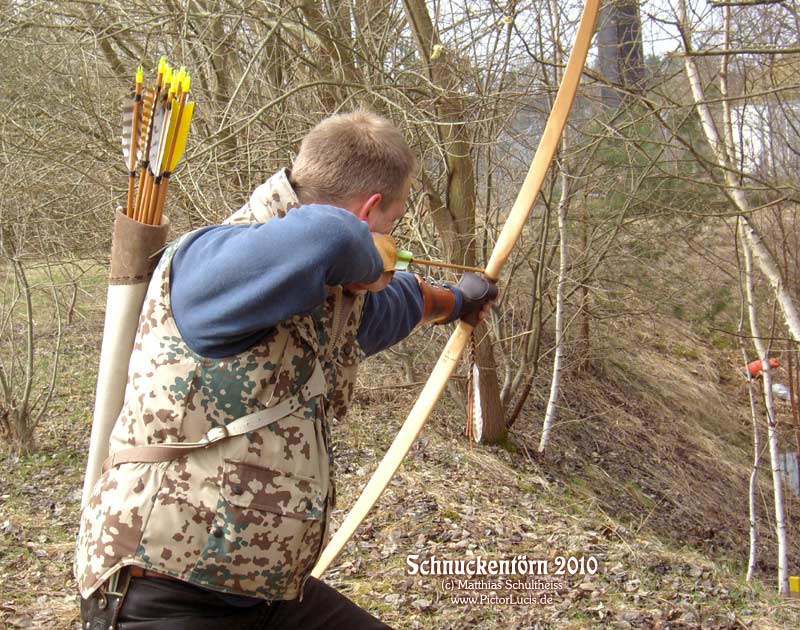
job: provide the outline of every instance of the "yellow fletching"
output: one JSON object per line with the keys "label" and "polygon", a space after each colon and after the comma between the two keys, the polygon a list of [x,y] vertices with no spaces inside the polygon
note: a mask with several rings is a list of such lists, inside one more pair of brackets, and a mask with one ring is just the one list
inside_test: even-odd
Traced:
{"label": "yellow fletching", "polygon": [[[186,102],[186,96],[191,86],[191,78],[185,66],[172,68],[164,55],[158,62],[158,88],[144,86],[144,65],[138,66],[136,72],[137,93],[141,91],[142,96],[138,111],[137,121],[132,120],[132,110],[126,114],[125,127],[123,131],[125,156],[127,162],[134,162],[138,158],[143,164],[149,161],[151,172],[157,175],[173,172],[185,152],[195,102]],[[137,147],[131,147],[135,137]]]}
{"label": "yellow fletching", "polygon": [[160,158],[161,164],[160,172],[167,171],[167,164],[169,148],[172,144],[175,136],[177,123],[178,123],[178,118],[176,109],[173,109],[170,114],[168,122],[169,124],[165,141],[163,147],[163,152]]}
{"label": "yellow fletching", "polygon": [[186,70],[184,66],[181,66],[177,74],[173,79],[174,93],[178,96],[183,95],[183,89],[184,81],[186,74]]}
{"label": "yellow fletching", "polygon": [[176,142],[172,157],[165,170],[170,173],[174,170],[183,154],[186,146],[189,130],[195,103],[192,101],[185,104],[177,132]]}

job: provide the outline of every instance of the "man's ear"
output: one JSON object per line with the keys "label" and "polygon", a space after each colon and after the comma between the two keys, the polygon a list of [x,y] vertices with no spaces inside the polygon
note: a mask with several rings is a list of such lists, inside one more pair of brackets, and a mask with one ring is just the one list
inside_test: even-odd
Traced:
{"label": "man's ear", "polygon": [[374,193],[365,200],[358,211],[357,215],[361,220],[366,221],[368,216],[372,210],[378,206],[382,200],[382,194],[378,193]]}

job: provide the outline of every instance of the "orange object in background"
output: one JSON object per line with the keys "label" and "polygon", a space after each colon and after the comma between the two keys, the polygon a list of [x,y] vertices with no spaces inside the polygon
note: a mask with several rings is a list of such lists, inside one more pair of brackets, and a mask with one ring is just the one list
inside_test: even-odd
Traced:
{"label": "orange object in background", "polygon": [[[749,371],[751,378],[761,378],[762,374],[762,360],[754,360],[747,365],[747,370]],[[772,370],[780,367],[780,361],[776,358],[769,358],[769,368]]]}

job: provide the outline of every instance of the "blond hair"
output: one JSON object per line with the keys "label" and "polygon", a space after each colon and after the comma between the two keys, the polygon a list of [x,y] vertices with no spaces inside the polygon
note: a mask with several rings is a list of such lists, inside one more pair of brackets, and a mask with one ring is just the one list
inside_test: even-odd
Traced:
{"label": "blond hair", "polygon": [[351,113],[334,115],[317,124],[303,140],[291,170],[291,182],[302,203],[327,203],[343,205],[359,194],[380,192],[386,205],[401,198],[404,193],[406,182],[416,169],[416,161],[401,132],[386,119],[365,110]]}

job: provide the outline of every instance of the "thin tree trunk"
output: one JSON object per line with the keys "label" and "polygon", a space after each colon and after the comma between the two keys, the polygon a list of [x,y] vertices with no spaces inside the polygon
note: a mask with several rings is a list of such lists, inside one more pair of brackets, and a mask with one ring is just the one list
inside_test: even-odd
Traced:
{"label": "thin tree trunk", "polygon": [[[779,464],[780,456],[772,390],[772,381],[768,353],[760,334],[757,318],[752,276],[752,254],[749,248],[744,247],[748,310],[751,332],[758,356],[761,361],[763,380],[763,391],[767,414],[768,439],[771,461],[775,510],[775,524],[778,543],[778,589],[780,593],[788,593],[787,556],[787,546],[781,473]],[[740,229],[744,230],[743,225]]]}
{"label": "thin tree trunk", "polygon": [[[800,457],[800,416],[798,416],[797,397],[797,390],[795,386],[795,374],[800,366],[795,365],[794,356],[797,345],[793,340],[787,340],[786,349],[789,398],[797,457]],[[779,211],[777,217],[780,229],[782,242],[781,246],[783,262],[783,274],[787,279],[791,277],[788,259],[787,244],[787,237],[782,215]]]}
{"label": "thin tree trunk", "polygon": [[788,341],[786,350],[789,397],[795,443],[795,448],[798,454],[800,454],[800,418],[798,415],[797,400],[796,396],[797,394],[794,382],[795,378],[795,374],[798,368],[794,363],[793,355],[795,348],[794,342]]}
{"label": "thin tree trunk", "polygon": [[560,259],[558,281],[556,295],[556,318],[555,325],[556,345],[550,393],[538,451],[543,453],[547,446],[552,425],[558,415],[559,388],[564,352],[564,294],[567,272],[567,234],[565,217],[570,195],[570,185],[566,167],[562,165],[561,176],[562,190],[557,212],[558,221]]}
{"label": "thin tree trunk", "polygon": [[[748,497],[749,531],[750,544],[749,549],[748,568],[746,578],[748,582],[752,580],[756,566],[757,558],[757,548],[758,530],[756,504],[756,499],[758,468],[760,464],[761,451],[760,436],[758,426],[758,419],[752,381],[749,370],[745,369],[748,380],[748,390],[753,430],[753,461],[749,478]],[[745,361],[744,366],[748,365],[746,350],[742,349],[742,354]]]}
{"label": "thin tree trunk", "polygon": [[[743,343],[743,329],[746,309],[748,302],[744,288],[745,280],[740,266],[741,313],[738,328],[740,348],[743,360],[744,373],[748,381],[748,392],[753,432],[753,460],[749,480],[748,492],[749,546],[748,569],[745,581],[750,582],[754,575],[757,559],[757,551],[758,529],[756,495],[757,489],[758,469],[760,465],[761,453],[760,435],[758,425],[758,418],[755,395],[753,388],[753,379],[748,368],[750,361]],[[740,260],[737,254],[737,262]]]}
{"label": "thin tree trunk", "polygon": [[545,209],[540,236],[540,248],[533,288],[531,312],[528,321],[527,328],[530,332],[527,340],[522,347],[522,358],[520,365],[508,391],[502,399],[505,405],[515,392],[519,392],[513,408],[507,417],[506,425],[509,431],[519,416],[530,393],[534,379],[538,371],[538,363],[540,350],[543,319],[542,311],[543,295],[543,279],[546,266],[546,246],[549,233],[550,215],[550,209],[549,204]]}
{"label": "thin tree trunk", "polygon": [[[580,357],[580,363],[579,370],[584,371],[590,366],[591,362],[590,322],[589,301],[589,283],[586,281],[580,283],[580,329],[579,342],[577,352]],[[589,231],[589,206],[587,197],[584,193],[583,200],[583,223],[581,233],[581,252],[587,261],[590,255],[590,247],[588,235]]]}
{"label": "thin tree trunk", "polygon": [[[732,157],[733,147],[727,145],[718,132],[706,100],[699,73],[694,57],[687,54],[684,58],[685,71],[688,78],[703,131],[713,151],[717,162],[724,174],[727,193],[741,214],[742,227],[747,246],[755,256],[760,269],[772,286],[784,315],[785,321],[793,338],[800,343],[800,317],[791,295],[786,287],[774,257],[765,244],[755,227],[750,222],[747,217],[752,211],[752,207],[744,192],[736,178]],[[692,51],[685,0],[681,0],[678,7],[678,20],[687,53]]]}
{"label": "thin tree trunk", "polygon": [[[470,139],[466,122],[468,118],[468,105],[461,86],[463,80],[456,71],[458,58],[452,53],[441,47],[438,34],[424,0],[404,0],[403,4],[407,20],[432,87],[441,93],[436,104],[438,142],[443,151],[448,177],[445,204],[439,197],[432,215],[445,245],[445,251],[459,263],[473,266],[477,264],[475,230],[476,189]],[[479,376],[475,385],[479,388],[480,412],[482,427],[478,434],[482,443],[494,443],[506,436],[506,430],[491,339],[486,327],[479,327],[476,332],[481,336],[478,344],[477,361]],[[437,199],[435,192],[430,199]]]}
{"label": "thin tree trunk", "polygon": [[[748,567],[746,577],[747,583],[752,580],[756,568],[757,558],[758,526],[756,497],[757,491],[758,470],[761,458],[761,446],[755,395],[753,387],[754,382],[749,368],[750,360],[745,347],[743,330],[745,318],[745,311],[749,313],[746,289],[746,280],[741,264],[741,259],[739,255],[739,237],[736,233],[735,240],[737,251],[736,257],[739,273],[740,305],[740,317],[738,325],[738,341],[743,361],[744,373],[748,381],[748,392],[753,432],[753,458],[748,487],[749,546]],[[742,243],[743,248],[747,248],[746,244]]]}
{"label": "thin tree trunk", "polygon": [[[731,128],[723,120],[723,135],[719,135],[706,100],[698,69],[693,56],[687,54],[684,58],[685,70],[705,136],[713,151],[717,162],[724,173],[727,193],[740,212],[740,227],[745,254],[748,307],[751,329],[758,355],[762,362],[764,394],[768,417],[768,436],[771,459],[778,543],[778,588],[781,593],[788,592],[786,545],[783,498],[779,465],[779,454],[767,353],[759,334],[752,285],[752,259],[754,254],[758,260],[760,268],[772,284],[788,325],[795,339],[800,339],[800,321],[792,299],[785,287],[775,260],[746,216],[752,209],[739,182],[736,181],[733,167],[734,145],[725,130]],[[685,0],[678,2],[678,22],[686,53],[691,52],[692,48],[690,31]]]}

